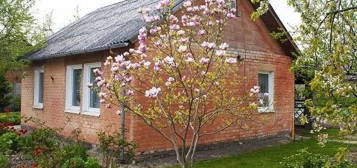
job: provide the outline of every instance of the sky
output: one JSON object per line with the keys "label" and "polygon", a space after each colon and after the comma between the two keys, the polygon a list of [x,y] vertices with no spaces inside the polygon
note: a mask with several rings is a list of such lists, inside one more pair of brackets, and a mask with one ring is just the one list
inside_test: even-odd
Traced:
{"label": "sky", "polygon": [[[81,17],[93,11],[98,8],[118,2],[123,0],[38,0],[32,12],[36,18],[39,22],[43,22],[47,15],[52,15],[53,26],[53,30],[57,31],[69,24],[75,20],[75,16],[79,15]],[[271,3],[276,12],[288,30],[292,30],[292,28],[300,23],[300,19],[299,14],[296,13],[292,8],[288,6],[286,0],[271,0]]]}

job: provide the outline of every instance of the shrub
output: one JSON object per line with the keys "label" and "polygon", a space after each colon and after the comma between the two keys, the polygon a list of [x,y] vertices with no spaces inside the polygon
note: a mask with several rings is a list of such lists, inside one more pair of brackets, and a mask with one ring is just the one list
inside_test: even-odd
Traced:
{"label": "shrub", "polygon": [[103,132],[98,133],[98,134],[100,145],[100,151],[102,155],[103,160],[102,161],[104,167],[109,167],[117,165],[119,162],[120,151],[121,147],[124,147],[125,159],[125,163],[129,163],[134,160],[135,154],[135,150],[136,146],[133,142],[129,142],[120,138],[120,134],[117,133],[112,135],[107,134]]}
{"label": "shrub", "polygon": [[13,132],[9,132],[2,134],[0,137],[0,153],[6,154],[11,152],[17,150],[18,141],[19,137],[17,133]]}
{"label": "shrub", "polygon": [[12,125],[19,125],[21,122],[21,116],[19,112],[11,112],[9,113],[0,113],[0,123],[8,123]]}
{"label": "shrub", "polygon": [[98,162],[95,158],[90,158],[86,161],[82,158],[78,156],[77,156],[68,160],[63,164],[61,168],[100,168],[100,166]]}
{"label": "shrub", "polygon": [[10,168],[10,164],[9,159],[7,156],[0,153],[0,167],[3,168]]}
{"label": "shrub", "polygon": [[85,164],[85,162],[81,157],[77,156],[77,157],[72,158],[68,160],[63,164],[62,168],[84,168]]}
{"label": "shrub", "polygon": [[97,159],[95,158],[90,157],[90,159],[89,157],[85,164],[85,168],[100,168],[101,166],[99,164]]}
{"label": "shrub", "polygon": [[0,112],[2,112],[6,106],[7,107],[10,103],[10,101],[11,97],[9,93],[10,93],[11,89],[9,82],[7,81],[3,73],[0,73]]}
{"label": "shrub", "polygon": [[298,152],[298,153],[288,157],[284,158],[284,159],[280,164],[285,168],[328,168],[352,168],[352,164],[347,161],[335,162],[332,161],[329,156],[326,155],[316,154],[309,152],[308,149],[303,149]]}
{"label": "shrub", "polygon": [[45,153],[50,152],[58,148],[59,148],[59,141],[56,137],[56,132],[53,130],[49,128],[40,128],[42,129],[37,129],[27,136],[21,138],[19,142],[20,146],[25,152],[35,154],[37,149],[43,149]]}
{"label": "shrub", "polygon": [[87,160],[88,157],[87,150],[82,144],[78,143],[72,143],[72,144],[65,146],[62,149],[62,157],[64,161],[66,160],[70,160],[70,159],[75,157],[79,157],[85,160]]}

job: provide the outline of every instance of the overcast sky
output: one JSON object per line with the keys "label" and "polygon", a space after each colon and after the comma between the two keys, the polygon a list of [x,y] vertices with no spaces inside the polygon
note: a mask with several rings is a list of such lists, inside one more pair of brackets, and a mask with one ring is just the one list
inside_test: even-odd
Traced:
{"label": "overcast sky", "polygon": [[[54,23],[53,27],[54,31],[57,31],[75,20],[74,17],[78,8],[78,13],[80,17],[98,8],[118,2],[123,0],[37,0],[37,3],[33,9],[33,13],[37,19],[42,22],[47,14],[52,13],[52,18]],[[287,5],[286,0],[271,0],[271,4],[276,11],[282,21],[289,30],[291,30],[290,27],[298,25],[300,22],[299,14],[295,13],[293,9]]]}

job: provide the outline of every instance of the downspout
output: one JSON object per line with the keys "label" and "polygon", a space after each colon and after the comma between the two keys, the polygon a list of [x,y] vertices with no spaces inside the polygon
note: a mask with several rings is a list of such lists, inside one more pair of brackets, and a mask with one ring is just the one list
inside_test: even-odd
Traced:
{"label": "downspout", "polygon": [[[121,103],[120,106],[120,135],[121,140],[125,142],[125,128],[126,130],[125,123],[125,119],[126,115],[125,110],[125,103]],[[125,148],[123,143],[120,147],[120,163],[125,163]],[[121,94],[124,95],[126,91],[125,90],[124,88]]]}

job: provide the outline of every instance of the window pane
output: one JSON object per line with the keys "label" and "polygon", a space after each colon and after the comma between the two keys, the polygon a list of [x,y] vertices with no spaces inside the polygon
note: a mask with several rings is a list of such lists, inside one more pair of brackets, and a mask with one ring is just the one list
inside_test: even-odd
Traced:
{"label": "window pane", "polygon": [[[99,88],[95,87],[93,87],[97,85],[93,85],[93,86],[90,90],[90,108],[99,108],[100,104],[98,94],[98,89]],[[90,83],[93,83],[94,82],[96,77],[95,76],[94,72],[93,71],[98,68],[91,68],[90,71]]]}
{"label": "window pane", "polygon": [[269,75],[267,74],[259,74],[258,77],[260,90],[259,97],[260,106],[263,107],[268,107],[270,106],[269,95]]}
{"label": "window pane", "polygon": [[43,103],[43,97],[44,83],[44,74],[45,73],[41,72],[39,74],[39,82],[38,86],[39,84],[38,88],[39,86],[38,95],[39,95],[38,99],[38,103]]}
{"label": "window pane", "polygon": [[80,92],[81,76],[82,70],[80,69],[76,69],[74,70],[73,71],[73,80],[72,87],[73,85],[72,96],[72,106],[79,106],[80,104]]}
{"label": "window pane", "polygon": [[259,74],[259,79],[260,93],[269,93],[269,75],[267,74]]}

